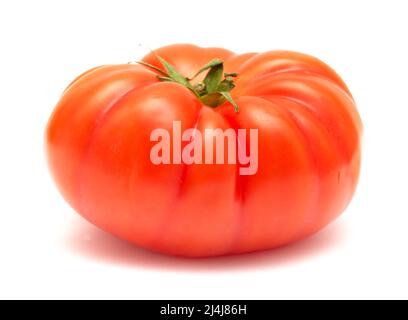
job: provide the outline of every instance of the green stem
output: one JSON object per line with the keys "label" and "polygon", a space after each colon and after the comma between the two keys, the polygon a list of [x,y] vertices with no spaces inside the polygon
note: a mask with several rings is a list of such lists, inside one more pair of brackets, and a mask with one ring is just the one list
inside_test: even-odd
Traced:
{"label": "green stem", "polygon": [[[170,64],[162,58],[156,55],[157,58],[163,66],[163,70],[157,67],[142,61],[138,63],[158,73],[158,79],[162,81],[174,82],[184,86],[190,90],[206,105],[214,108],[228,101],[233,105],[235,112],[238,112],[238,106],[232,98],[230,93],[235,86],[233,79],[239,75],[236,73],[224,73],[224,63],[219,59],[213,59],[199,70],[192,78],[187,78],[183,76]],[[194,85],[190,82],[206,71],[207,73],[203,81]]]}

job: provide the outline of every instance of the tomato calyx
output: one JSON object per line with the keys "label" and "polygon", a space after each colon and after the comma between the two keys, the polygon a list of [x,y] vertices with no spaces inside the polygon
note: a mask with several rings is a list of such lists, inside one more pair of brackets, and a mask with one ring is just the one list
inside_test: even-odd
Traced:
{"label": "tomato calyx", "polygon": [[[172,65],[162,58],[156,55],[157,58],[163,66],[164,70],[143,61],[136,62],[137,63],[155,71],[158,73],[157,78],[162,81],[174,82],[184,86],[190,90],[206,105],[214,108],[222,104],[227,101],[233,105],[235,112],[239,111],[238,106],[233,99],[230,92],[235,87],[234,80],[238,75],[237,73],[224,73],[224,64],[222,60],[218,59],[214,59],[199,69],[197,73],[191,78],[183,77]],[[204,72],[208,72],[207,73],[203,81],[193,85],[191,81],[195,79]]]}

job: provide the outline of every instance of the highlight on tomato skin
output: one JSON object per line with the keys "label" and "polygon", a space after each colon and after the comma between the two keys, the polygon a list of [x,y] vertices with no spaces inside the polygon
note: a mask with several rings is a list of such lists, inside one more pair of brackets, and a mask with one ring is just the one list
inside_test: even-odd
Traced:
{"label": "highlight on tomato skin", "polygon": [[138,62],[96,67],[82,74],[67,87],[51,116],[46,129],[46,153],[50,171],[62,196],[83,217],[100,228],[137,246],[166,254],[187,257],[209,257],[245,253],[276,248],[302,239],[319,231],[339,216],[351,201],[358,181],[361,159],[362,124],[353,98],[345,83],[333,69],[312,56],[290,51],[238,54],[222,48],[204,48],[187,44],[176,44],[156,49]]}

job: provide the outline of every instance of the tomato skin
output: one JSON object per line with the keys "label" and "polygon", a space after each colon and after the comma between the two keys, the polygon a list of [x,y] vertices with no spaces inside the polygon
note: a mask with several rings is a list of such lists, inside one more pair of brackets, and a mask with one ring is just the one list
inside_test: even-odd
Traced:
{"label": "tomato skin", "polygon": [[[275,51],[259,54],[253,53],[238,55],[220,48],[201,48],[191,45],[172,45],[154,51],[188,78],[211,59],[219,58],[225,61],[226,72],[239,72],[236,87],[231,93],[239,108],[237,114],[229,102],[213,109],[204,105],[191,91],[176,83],[160,82],[155,73],[144,66],[129,64],[97,67],[78,77],[64,92],[49,121],[46,131],[46,150],[50,170],[62,195],[75,210],[95,225],[136,245],[167,254],[190,257],[204,257],[243,253],[274,248],[303,238],[320,230],[344,211],[354,194],[360,170],[362,125],[353,99],[345,84],[335,72],[316,58],[295,52]],[[258,172],[251,176],[238,176],[236,165],[186,164],[154,165],[150,160],[150,151],[155,143],[150,141],[150,133],[157,128],[172,130],[173,120],[181,120],[182,129],[195,128],[201,132],[206,128],[257,128],[259,132],[259,159]],[[162,67],[155,55],[150,54],[142,60],[158,67]]]}

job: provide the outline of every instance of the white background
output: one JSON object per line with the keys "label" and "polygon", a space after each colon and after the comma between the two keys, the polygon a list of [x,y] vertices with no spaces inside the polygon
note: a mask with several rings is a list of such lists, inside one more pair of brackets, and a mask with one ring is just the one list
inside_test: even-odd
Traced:
{"label": "white background", "polygon": [[[0,298],[143,298],[147,299],[212,298],[237,299],[310,298],[408,298],[408,141],[408,48],[407,44],[408,10],[407,1],[236,1],[175,1],[118,1],[14,1],[0,1],[0,146]],[[237,257],[206,260],[186,260],[162,256],[134,248],[98,230],[80,218],[61,198],[49,177],[43,155],[43,135],[46,122],[63,89],[78,74],[96,65],[126,62],[139,59],[151,48],[177,42],[189,42],[204,46],[222,46],[237,52],[290,49],[315,55],[334,67],[349,86],[356,100],[365,126],[363,167],[359,186],[353,202],[341,218],[317,235],[303,242],[278,250]]]}

